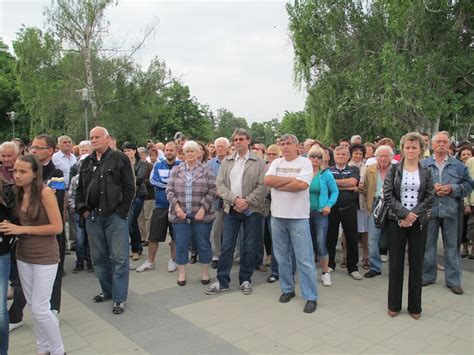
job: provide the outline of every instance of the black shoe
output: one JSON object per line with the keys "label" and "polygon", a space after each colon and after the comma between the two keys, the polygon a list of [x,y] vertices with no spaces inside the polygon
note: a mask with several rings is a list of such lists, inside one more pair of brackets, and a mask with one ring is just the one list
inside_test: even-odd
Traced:
{"label": "black shoe", "polygon": [[218,260],[212,260],[211,264],[211,268],[213,269],[217,269],[218,265]]}
{"label": "black shoe", "polygon": [[457,295],[462,295],[464,293],[462,287],[460,286],[447,286],[451,291],[452,292]]}
{"label": "black shoe", "polygon": [[185,286],[186,284],[186,280],[181,281],[179,280],[178,279],[177,284],[180,286]]}
{"label": "black shoe", "polygon": [[149,245],[149,242],[147,241],[143,241],[142,244],[143,247],[145,247]]}
{"label": "black shoe", "polygon": [[65,255],[69,255],[72,253],[68,250],[66,250],[65,253]]}
{"label": "black shoe", "polygon": [[201,279],[202,286],[203,285],[208,285],[210,283],[210,279]]}
{"label": "black shoe", "polygon": [[281,303],[288,303],[291,299],[295,297],[295,293],[294,291],[289,293],[284,293],[280,296],[279,301]]}
{"label": "black shoe", "polygon": [[117,314],[115,315],[122,314],[124,311],[124,303],[122,302],[114,302],[113,309],[113,314]]}
{"label": "black shoe", "polygon": [[197,261],[197,255],[191,255],[189,262],[191,264],[195,264]]}
{"label": "black shoe", "polygon": [[317,306],[317,301],[309,301],[309,299],[306,303],[306,304],[303,311],[305,313],[312,313],[316,310]]}
{"label": "black shoe", "polygon": [[277,281],[278,279],[279,281],[279,276],[277,275],[271,274],[266,280],[267,283],[273,283]]}
{"label": "black shoe", "polygon": [[71,245],[69,249],[70,252],[72,252],[76,250],[76,248],[74,244],[71,244]]}
{"label": "black shoe", "polygon": [[365,279],[366,278],[372,278],[376,276],[381,275],[381,272],[373,271],[375,270],[371,270],[364,274]]}
{"label": "black shoe", "polygon": [[84,270],[84,266],[82,265],[76,265],[72,272],[74,274],[80,273],[80,272]]}
{"label": "black shoe", "polygon": [[87,267],[87,271],[90,273],[94,272],[94,268],[93,268],[92,264],[88,264]]}
{"label": "black shoe", "polygon": [[105,294],[101,293],[97,295],[93,298],[93,300],[94,302],[99,303],[105,302],[111,299],[111,297],[109,296],[103,295]]}
{"label": "black shoe", "polygon": [[422,287],[424,287],[434,284],[432,283],[427,281],[423,281],[422,283]]}

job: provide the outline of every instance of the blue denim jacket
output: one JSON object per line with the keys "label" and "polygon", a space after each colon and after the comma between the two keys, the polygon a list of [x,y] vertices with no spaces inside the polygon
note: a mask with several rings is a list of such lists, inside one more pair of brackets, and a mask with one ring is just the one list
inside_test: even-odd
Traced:
{"label": "blue denim jacket", "polygon": [[461,199],[469,195],[472,189],[471,186],[471,179],[468,171],[464,164],[456,159],[449,156],[443,171],[441,177],[433,155],[422,161],[422,165],[430,169],[432,173],[434,184],[439,183],[444,185],[449,184],[451,185],[452,191],[449,196],[439,196],[435,195],[434,203],[431,212],[431,217],[448,218],[457,218],[459,213],[459,206]]}

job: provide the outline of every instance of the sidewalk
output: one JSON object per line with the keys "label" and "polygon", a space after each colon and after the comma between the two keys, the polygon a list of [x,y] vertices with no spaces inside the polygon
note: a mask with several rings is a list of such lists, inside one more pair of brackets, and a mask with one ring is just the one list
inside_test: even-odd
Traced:
{"label": "sidewalk", "polygon": [[[254,294],[245,297],[238,290],[238,266],[233,269],[231,288],[228,292],[213,296],[204,295],[205,286],[200,284],[200,264],[188,265],[188,284],[180,288],[176,283],[176,273],[167,273],[168,247],[162,243],[158,256],[157,269],[143,273],[130,272],[130,291],[125,313],[117,316],[112,314],[112,303],[96,304],[91,299],[99,290],[95,275],[84,272],[75,275],[71,273],[75,257],[71,254],[66,261],[66,276],[63,280],[63,298],[60,316],[62,334],[68,354],[214,354],[281,353],[287,354],[368,353],[473,354],[474,298],[474,261],[463,259],[464,267],[463,281],[464,295],[456,296],[443,286],[444,274],[440,273],[436,284],[423,289],[423,312],[420,321],[413,320],[405,310],[396,318],[389,318],[386,313],[387,280],[387,264],[384,264],[383,275],[373,279],[353,280],[340,268],[332,273],[333,287],[319,287],[318,310],[313,314],[302,313],[304,303],[297,288],[297,297],[287,304],[278,303],[280,292],[278,282],[268,285],[265,280],[269,273],[255,272],[253,279]],[[35,354],[35,340],[30,313],[26,310],[25,325],[10,334],[10,354]],[[137,266],[146,259],[142,255]]]}

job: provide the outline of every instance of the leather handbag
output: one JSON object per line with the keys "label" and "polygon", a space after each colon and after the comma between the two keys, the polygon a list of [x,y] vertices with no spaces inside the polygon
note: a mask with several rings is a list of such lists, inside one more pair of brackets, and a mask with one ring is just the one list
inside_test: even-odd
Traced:
{"label": "leather handbag", "polygon": [[389,207],[386,203],[383,196],[383,192],[382,192],[375,207],[373,211],[374,221],[375,226],[379,229],[383,229],[386,223]]}

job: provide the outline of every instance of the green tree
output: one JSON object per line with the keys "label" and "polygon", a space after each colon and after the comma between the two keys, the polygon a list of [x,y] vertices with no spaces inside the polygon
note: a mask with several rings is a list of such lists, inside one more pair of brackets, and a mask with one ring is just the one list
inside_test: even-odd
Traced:
{"label": "green tree", "polygon": [[294,68],[297,82],[306,86],[308,91],[306,106],[309,133],[329,143],[340,137],[358,133],[369,139],[381,133],[396,139],[407,130],[424,130],[433,132],[440,126],[445,127],[457,117],[472,117],[472,82],[469,69],[471,40],[468,29],[473,6],[471,2],[456,1],[440,2],[431,1],[397,2],[382,0],[364,3],[345,0],[309,0],[288,2],[289,26],[295,52]]}
{"label": "green tree", "polygon": [[281,134],[289,134],[287,133],[293,134],[300,140],[302,140],[309,137],[308,132],[306,125],[306,116],[305,112],[299,111],[301,112],[290,112],[286,111],[281,123],[279,127]]}
{"label": "green tree", "polygon": [[241,117],[235,117],[233,113],[223,108],[217,110],[216,122],[216,126],[215,137],[225,137],[230,138],[233,132],[237,128],[243,128],[247,130],[249,129],[246,119]]}

